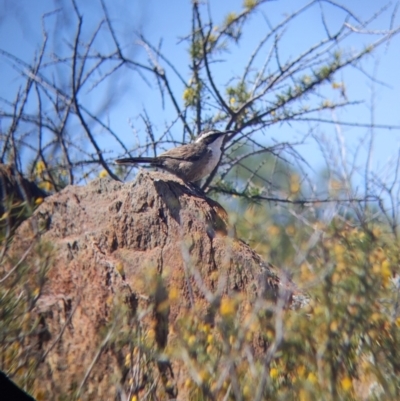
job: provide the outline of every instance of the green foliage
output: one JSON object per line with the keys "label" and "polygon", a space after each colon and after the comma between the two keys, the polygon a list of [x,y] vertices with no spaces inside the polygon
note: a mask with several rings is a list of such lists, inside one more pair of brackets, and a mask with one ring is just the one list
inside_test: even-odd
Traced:
{"label": "green foliage", "polygon": [[[362,400],[368,394],[368,399],[387,400],[398,399],[400,394],[399,365],[396,357],[400,339],[400,317],[398,305],[398,283],[400,250],[396,235],[389,226],[379,222],[379,213],[376,209],[363,211],[374,216],[369,224],[359,223],[352,208],[339,209],[331,221],[327,222],[321,219],[327,206],[316,204],[314,208],[305,209],[301,202],[291,204],[290,201],[302,200],[304,191],[298,174],[282,165],[276,169],[281,171],[281,175],[273,175],[275,159],[271,155],[262,170],[254,168],[261,160],[256,157],[243,169],[238,168],[232,173],[239,184],[226,182],[218,184],[223,193],[236,193],[236,199],[228,201],[231,216],[235,215],[237,232],[240,238],[245,238],[254,249],[276,265],[287,269],[298,287],[308,299],[302,308],[280,314],[279,309],[271,313],[270,306],[264,305],[263,313],[269,318],[260,325],[268,335],[265,339],[268,346],[279,340],[276,331],[277,323],[282,325],[283,338],[273,358],[264,366],[256,362],[246,364],[244,353],[235,353],[236,378],[224,386],[231,391],[231,399],[239,399],[232,392],[235,379],[240,389],[242,399],[254,399],[254,391],[261,382],[260,376],[268,375],[261,399],[285,400],[289,399],[310,400]],[[241,182],[246,183],[254,170],[280,192],[285,195],[289,203],[284,207],[273,202],[267,203],[260,201],[266,192],[265,184],[246,188],[245,192],[238,191]],[[328,185],[336,197],[344,194],[341,182],[332,180]],[[246,338],[248,332],[239,324],[233,338]],[[250,381],[253,386],[249,396],[246,385]],[[246,367],[239,374],[239,365]]]}
{"label": "green foliage", "polygon": [[183,96],[183,100],[184,100],[187,107],[191,106],[192,107],[196,106],[196,103],[200,100],[201,96],[202,89],[202,85],[201,81],[198,81],[197,83],[187,87],[184,91]]}
{"label": "green foliage", "polygon": [[35,387],[36,371],[42,357],[41,342],[44,334],[39,315],[33,311],[42,294],[42,290],[46,280],[47,274],[52,264],[54,255],[52,247],[48,242],[33,239],[27,250],[15,255],[11,258],[3,255],[1,274],[0,295],[0,370],[5,372],[23,388],[30,390]]}
{"label": "green foliage", "polygon": [[236,87],[232,87],[230,86],[226,88],[226,92],[229,100],[232,105],[236,107],[241,105],[249,100],[251,96],[247,88],[247,84],[242,81],[238,83]]}
{"label": "green foliage", "polygon": [[251,10],[257,6],[258,1],[256,0],[244,0],[243,6],[248,10],[250,11]]}
{"label": "green foliage", "polygon": [[[186,384],[193,399],[236,399],[253,400],[263,377],[267,375],[266,385],[260,399],[285,400],[289,399],[310,400],[349,400],[362,399],[361,393],[369,392],[374,399],[398,399],[400,390],[399,371],[400,366],[396,357],[400,339],[400,318],[396,316],[397,291],[391,279],[394,271],[398,271],[399,247],[392,237],[382,234],[381,228],[374,226],[370,234],[341,219],[335,219],[328,227],[317,223],[315,229],[321,233],[321,239],[308,253],[303,263],[293,272],[296,283],[308,293],[309,301],[303,309],[283,312],[266,303],[255,306],[243,306],[240,297],[223,298],[217,313],[217,323],[211,326],[199,320],[196,314],[190,313],[181,320],[176,342],[169,347],[170,356],[181,357],[191,372]],[[254,340],[269,347],[277,341],[276,322],[282,324],[284,337],[272,360],[265,365],[259,360],[248,359],[246,347],[254,347]],[[286,267],[294,267],[293,257],[287,260]],[[280,229],[268,234],[279,237]],[[223,375],[229,365],[229,374]],[[239,305],[244,313],[239,313]]]}

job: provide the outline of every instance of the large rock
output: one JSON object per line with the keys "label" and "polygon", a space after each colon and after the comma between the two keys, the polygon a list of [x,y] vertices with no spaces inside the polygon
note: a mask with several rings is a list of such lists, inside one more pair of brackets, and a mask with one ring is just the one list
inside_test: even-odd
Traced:
{"label": "large rock", "polygon": [[[22,224],[17,231],[10,252],[17,256],[25,252],[34,240],[51,243],[53,256],[46,282],[33,312],[40,317],[40,333],[37,339],[41,355],[35,387],[40,389],[43,399],[54,400],[63,395],[68,399],[79,392],[79,399],[105,400],[126,399],[132,388],[132,373],[135,369],[135,359],[127,360],[128,348],[135,346],[133,339],[153,337],[158,356],[174,338],[176,322],[192,311],[212,325],[215,318],[215,311],[221,298],[231,293],[242,294],[244,303],[252,303],[258,298],[275,299],[280,287],[278,276],[243,242],[235,238],[234,230],[228,226],[226,213],[217,203],[207,198],[194,188],[187,186],[177,178],[167,174],[141,172],[133,183],[124,184],[106,179],[97,179],[86,187],[70,186],[53,196],[47,198],[30,219]],[[187,373],[177,361],[164,359],[156,362],[154,370],[162,380],[139,373],[136,382],[154,380],[153,391],[162,399],[174,398],[185,399],[183,384]],[[140,361],[136,371],[143,368]]]}

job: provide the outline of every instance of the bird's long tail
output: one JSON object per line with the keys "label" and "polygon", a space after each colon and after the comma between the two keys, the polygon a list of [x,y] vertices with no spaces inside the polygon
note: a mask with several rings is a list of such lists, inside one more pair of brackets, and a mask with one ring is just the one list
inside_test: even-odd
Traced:
{"label": "bird's long tail", "polygon": [[115,160],[116,163],[119,164],[131,164],[144,163],[148,163],[153,165],[157,165],[160,163],[158,163],[156,158],[148,157],[134,157],[130,158],[124,158]]}

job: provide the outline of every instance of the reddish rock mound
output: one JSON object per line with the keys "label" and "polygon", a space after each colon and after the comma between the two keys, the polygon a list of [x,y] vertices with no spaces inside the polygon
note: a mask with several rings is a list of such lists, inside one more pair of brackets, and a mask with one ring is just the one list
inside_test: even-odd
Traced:
{"label": "reddish rock mound", "polygon": [[[228,227],[226,213],[220,206],[169,174],[141,172],[133,183],[123,184],[106,179],[98,179],[85,187],[71,186],[45,200],[30,219],[24,222],[18,229],[10,250],[11,255],[23,254],[32,244],[32,240],[51,243],[53,257],[46,282],[34,308],[34,313],[40,317],[40,333],[37,340],[41,355],[35,387],[41,391],[43,399],[54,400],[64,395],[69,400],[73,394],[82,399],[104,400],[125,399],[141,390],[139,384],[150,380],[154,383],[152,391],[161,399],[176,398],[184,400],[185,369],[175,360],[159,357],[176,335],[174,324],[192,311],[212,327],[221,297],[231,293],[242,294],[244,303],[251,304],[258,298],[275,298],[280,287],[278,278],[264,262],[244,243],[234,237],[233,231]],[[145,371],[146,362],[135,351],[139,340],[145,342],[152,339],[157,356],[152,378]]]}

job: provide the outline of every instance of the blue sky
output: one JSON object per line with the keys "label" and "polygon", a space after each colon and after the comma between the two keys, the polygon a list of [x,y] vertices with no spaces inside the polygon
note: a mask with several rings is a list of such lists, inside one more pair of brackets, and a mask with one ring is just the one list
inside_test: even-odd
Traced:
{"label": "blue sky", "polygon": [[[117,33],[125,49],[137,60],[146,60],[147,54],[137,42],[136,32],[141,32],[155,45],[162,39],[162,49],[170,60],[175,63],[184,77],[191,79],[188,67],[187,44],[178,40],[190,32],[190,22],[191,4],[189,0],[143,0],[137,1],[117,0],[106,2]],[[347,121],[369,123],[371,118],[371,104],[374,103],[374,121],[378,124],[400,126],[400,37],[395,37],[388,45],[383,46],[372,56],[368,56],[362,63],[365,74],[350,67],[336,78],[345,82],[348,98],[356,100],[363,100],[364,104],[337,111],[335,117]],[[88,95],[88,101],[94,113],[104,101],[100,95],[117,97],[118,107],[109,112],[108,116],[103,115],[127,143],[133,146],[136,139],[131,133],[136,129],[140,140],[143,127],[138,116],[146,107],[154,122],[156,131],[162,132],[171,119],[172,109],[168,105],[162,109],[158,90],[152,81],[151,88],[137,76],[128,82],[119,79],[115,87],[104,86],[94,95]],[[30,62],[42,39],[41,15],[60,7],[62,18],[74,20],[69,0],[43,0],[36,2],[29,0],[0,0],[2,13],[0,17],[0,49],[8,51]],[[266,18],[273,25],[306,2],[301,0],[279,0],[266,3],[262,8],[263,12],[252,17],[242,41],[227,57],[227,61],[216,75],[222,85],[228,77],[237,74],[254,47],[266,26]],[[294,57],[325,35],[319,7],[314,7],[290,25],[282,40],[280,48],[282,59]],[[388,158],[399,151],[400,131],[382,129],[375,132],[373,157],[369,168],[376,172],[386,167]],[[365,163],[368,144],[359,143],[371,133],[369,129],[343,126],[340,131],[346,144],[349,157],[361,147],[358,164],[362,167]],[[273,126],[265,142],[300,139],[310,129],[310,125],[300,124]],[[18,75],[7,63],[0,62],[1,85],[0,96],[12,100],[19,84]],[[210,8],[214,24],[220,24],[229,11],[240,12],[242,1],[232,1],[210,0]],[[316,172],[324,168],[324,160],[314,139],[310,139],[298,149]],[[351,9],[360,20],[370,17],[377,9],[377,2],[373,0],[351,0],[340,3]],[[84,16],[85,30],[93,28],[99,6],[95,2],[77,1],[78,7]],[[333,32],[343,23],[344,12],[328,3],[323,3],[328,27]],[[376,40],[380,35],[357,35],[346,43],[343,48],[350,52],[361,48],[371,41]],[[325,138],[332,148],[337,144],[335,125],[323,125],[314,128],[318,135]],[[367,29],[386,30],[390,28],[390,12],[394,5]],[[57,17],[50,17],[46,22],[47,26],[57,28]],[[117,149],[107,148],[107,144],[103,144],[110,157],[120,155]],[[126,94],[118,98],[118,89],[127,89]],[[397,16],[393,23],[399,26],[400,17]],[[375,76],[376,82],[370,80],[367,75]],[[337,91],[331,90],[332,96],[337,96]],[[356,25],[355,21],[350,19],[348,23]],[[178,136],[182,128],[177,127]],[[105,37],[104,46],[108,45]]]}

